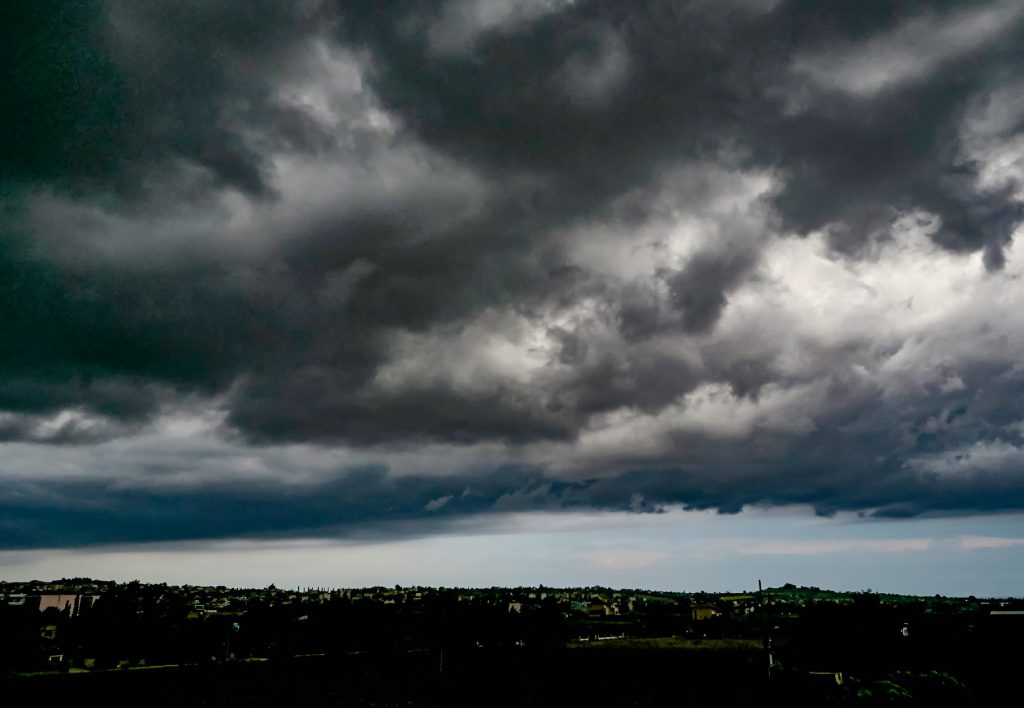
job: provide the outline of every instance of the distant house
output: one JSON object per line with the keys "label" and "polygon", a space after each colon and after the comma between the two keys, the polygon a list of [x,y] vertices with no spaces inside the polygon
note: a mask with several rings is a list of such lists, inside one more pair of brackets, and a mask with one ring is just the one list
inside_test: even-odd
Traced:
{"label": "distant house", "polygon": [[613,609],[608,605],[602,602],[596,602],[589,604],[588,613],[592,616],[607,616],[613,614]]}
{"label": "distant house", "polygon": [[719,616],[719,611],[715,607],[708,605],[699,605],[692,608],[692,619],[696,621],[701,621],[710,619]]}
{"label": "distant house", "polygon": [[39,596],[39,611],[42,612],[50,608],[54,608],[61,612],[67,611],[71,616],[77,616],[92,607],[95,601],[99,599],[99,595],[87,595],[56,593],[44,593]]}

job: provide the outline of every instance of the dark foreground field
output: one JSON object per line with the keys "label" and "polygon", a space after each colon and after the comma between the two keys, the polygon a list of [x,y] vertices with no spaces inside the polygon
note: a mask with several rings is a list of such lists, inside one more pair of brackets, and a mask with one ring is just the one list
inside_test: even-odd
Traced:
{"label": "dark foreground field", "polygon": [[1,686],[8,705],[186,706],[448,706],[597,705],[620,706],[678,705],[753,705],[766,691],[756,653],[737,651],[608,650],[578,650],[478,652],[443,657],[443,671],[439,671],[441,659],[437,652],[304,658],[282,661],[199,667],[162,668],[8,678]]}
{"label": "dark foreground field", "polygon": [[961,705],[994,705],[990,691],[976,692],[949,674],[935,672],[901,673],[869,680],[846,675],[838,686],[833,676],[778,672],[769,682],[760,652],[743,647],[679,648],[608,647],[581,649],[478,651],[441,657],[437,652],[382,653],[210,665],[8,677],[0,683],[5,705],[187,706],[716,706],[752,706],[777,701],[789,706],[899,705],[904,706]]}

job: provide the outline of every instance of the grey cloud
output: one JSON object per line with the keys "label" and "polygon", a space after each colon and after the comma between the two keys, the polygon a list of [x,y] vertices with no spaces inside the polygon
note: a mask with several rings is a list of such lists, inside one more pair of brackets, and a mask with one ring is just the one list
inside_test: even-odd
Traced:
{"label": "grey cloud", "polygon": [[968,55],[1013,29],[1020,20],[1023,8],[1014,0],[986,3],[966,4],[963,9],[952,8],[938,13],[923,7],[905,17],[898,17],[893,27],[859,42],[838,43],[839,47],[824,46],[817,54],[795,57],[794,68],[797,72],[806,74],[819,84],[856,94],[867,95],[896,88],[905,83],[925,79],[931,74],[942,69],[947,62]]}
{"label": "grey cloud", "polygon": [[680,270],[667,277],[671,303],[680,312],[682,326],[685,331],[693,333],[706,333],[713,328],[726,304],[728,291],[740,284],[755,264],[755,257],[748,250],[739,249],[724,254],[698,253]]}
{"label": "grey cloud", "polygon": [[420,8],[420,13],[414,12],[405,19],[404,23],[426,33],[430,49],[438,55],[455,54],[473,50],[480,39],[491,33],[507,33],[515,30],[550,13],[561,11],[572,5],[572,0],[449,0],[434,8]]}

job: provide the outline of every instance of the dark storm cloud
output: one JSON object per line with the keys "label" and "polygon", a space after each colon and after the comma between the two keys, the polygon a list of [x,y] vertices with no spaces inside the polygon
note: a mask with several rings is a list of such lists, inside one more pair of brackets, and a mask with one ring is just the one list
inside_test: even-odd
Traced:
{"label": "dark storm cloud", "polygon": [[[789,74],[794,58],[888,31],[918,17],[971,8],[973,4],[856,2],[832,3],[826,12],[814,2],[784,1],[771,13],[745,13],[732,2],[715,9],[706,4],[659,2],[580,2],[572,10],[541,20],[522,33],[492,36],[469,56],[433,58],[426,37],[407,30],[408,24],[381,21],[380,11],[352,2],[343,14],[344,39],[365,43],[379,59],[376,87],[380,96],[427,140],[495,169],[528,169],[556,175],[569,194],[586,191],[591,209],[622,189],[644,183],[661,165],[703,154],[716,154],[726,141],[736,141],[751,152],[754,162],[784,170],[788,181],[776,203],[787,226],[804,232],[832,225],[840,250],[854,250],[872,231],[888,224],[895,209],[922,208],[942,216],[944,228],[935,238],[946,247],[967,250],[989,248],[988,265],[999,266],[998,253],[1020,218],[1020,207],[1004,194],[978,194],[970,185],[976,167],[956,153],[955,121],[970,95],[1020,66],[1021,29],[1000,34],[996,40],[941,63],[940,70],[902,87],[870,96],[851,96],[833,87],[809,89]],[[594,52],[590,35],[599,28],[614,33],[625,45],[630,67],[621,85],[611,83],[601,104],[581,104],[552,83],[552,76],[581,53]],[[787,93],[813,92],[799,111],[787,107]],[[430,3],[420,3],[407,16],[430,15]]]}
{"label": "dark storm cloud", "polygon": [[[981,252],[990,272],[1005,267],[1005,248],[1022,217],[1017,176],[983,187],[984,160],[963,127],[991,92],[1016,79],[1024,57],[1019,2],[747,1],[522,3],[495,22],[452,2],[6,2],[0,13],[0,145],[0,440],[79,444],[129,435],[181,400],[215,400],[226,409],[225,433],[253,446],[307,442],[380,450],[431,443],[570,446],[615,412],[657,416],[703,386],[725,385],[739,401],[756,404],[767,390],[819,383],[829,388],[824,411],[797,411],[812,423],[775,433],[753,428],[743,445],[691,431],[668,434],[670,446],[634,452],[631,437],[569,483],[555,470],[476,473],[448,480],[361,473],[276,506],[277,491],[220,488],[196,498],[80,485],[53,489],[67,500],[53,506],[28,493],[6,496],[8,545],[56,543],[43,529],[64,508],[66,536],[92,541],[272,533],[501,508],[595,507],[646,510],[673,503],[735,511],[745,504],[808,503],[821,511],[1019,508],[1023,498],[1011,477],[933,473],[972,445],[1016,450],[1015,368],[1003,360],[963,367],[962,389],[942,394],[914,391],[898,399],[830,372],[831,367],[874,371],[891,356],[865,342],[817,344],[804,332],[799,374],[755,334],[714,339],[738,291],[760,278],[763,251],[778,238],[824,230],[834,258],[871,260],[900,217],[935,218],[930,238],[949,253]],[[688,256],[673,255],[659,235],[654,277],[619,277],[573,260],[574,241],[667,228],[677,212],[701,215],[710,235]],[[755,218],[738,207],[712,213],[707,204],[750,171],[773,176]],[[512,355],[479,353],[507,322],[534,329],[512,337],[541,372],[517,379]],[[677,185],[671,175],[688,169],[698,176]],[[708,164],[731,175],[714,183]],[[1019,121],[992,140],[1017,136]],[[253,226],[232,232],[248,212]]]}
{"label": "dark storm cloud", "polygon": [[374,531],[375,524],[420,518],[431,501],[450,495],[453,500],[436,511],[443,514],[457,506],[462,514],[487,510],[502,494],[532,483],[531,471],[506,467],[470,480],[430,476],[390,477],[384,469],[374,467],[349,470],[333,482],[317,485],[286,486],[256,482],[240,487],[223,483],[181,489],[92,482],[70,483],[44,490],[32,483],[9,485],[0,498],[5,520],[0,528],[0,547],[11,548],[131,541],[148,541],[312,533],[330,533],[346,536],[387,532],[386,528]]}
{"label": "dark storm cloud", "polygon": [[124,419],[143,418],[155,411],[161,401],[161,388],[181,386],[211,394],[230,383],[244,354],[259,344],[264,332],[282,329],[273,308],[263,305],[259,323],[252,320],[252,302],[230,287],[230,282],[215,266],[200,263],[186,264],[174,270],[141,273],[103,267],[85,271],[76,267],[63,268],[39,261],[16,238],[0,239],[4,247],[0,270],[4,295],[0,300],[4,334],[0,347],[0,406],[7,410],[40,413],[66,407],[85,406],[95,413]]}
{"label": "dark storm cloud", "polygon": [[871,235],[885,231],[900,210],[919,208],[940,216],[943,225],[934,239],[946,248],[959,251],[986,249],[986,266],[998,270],[1002,262],[998,255],[1021,219],[1021,207],[1004,192],[980,195],[971,185],[977,175],[974,166],[952,153],[955,142],[954,125],[960,106],[979,86],[954,74],[949,78],[873,100],[867,109],[860,99],[829,93],[803,115],[770,128],[772,139],[759,143],[759,149],[777,153],[771,158],[787,171],[788,185],[775,203],[787,226],[805,232],[828,227],[832,246],[842,253],[858,253]]}
{"label": "dark storm cloud", "polygon": [[347,539],[390,538],[442,533],[460,519],[496,513],[595,510],[657,514],[672,506],[737,514],[746,506],[807,504],[823,515],[868,509],[877,517],[909,517],[928,512],[985,513],[1019,510],[1024,504],[1024,485],[1018,477],[990,473],[968,479],[925,477],[905,469],[894,459],[873,459],[840,432],[825,431],[794,447],[782,479],[775,462],[751,461],[747,455],[696,439],[688,441],[722,468],[712,477],[704,467],[627,469],[613,476],[569,482],[548,476],[542,469],[508,466],[458,475],[413,475],[394,477],[380,467],[349,470],[330,482],[303,484],[256,481],[186,485],[89,481],[49,483],[12,482],[0,492],[0,549],[61,547],[116,543],[234,538],[327,537]]}
{"label": "dark storm cloud", "polygon": [[[957,250],[986,249],[986,266],[999,268],[999,254],[1021,217],[1020,205],[1000,191],[985,193],[971,187],[978,166],[959,152],[957,124],[970,97],[1016,71],[1021,61],[1019,3],[1001,3],[901,3],[898,14],[885,3],[841,3],[827,21],[804,3],[789,3],[780,16],[796,41],[797,51],[817,52],[824,71],[830,69],[828,51],[847,42],[864,41],[872,32],[889,33],[892,42],[930,39],[899,30],[917,21],[921,32],[941,33],[943,21],[952,28],[968,19],[957,12],[991,11],[1006,29],[975,48],[938,60],[924,75],[908,77],[905,85],[881,85],[875,94],[864,96],[827,83],[820,87],[797,116],[770,116],[765,128],[772,137],[757,142],[755,149],[787,170],[788,185],[776,202],[788,226],[805,231],[830,226],[834,247],[843,252],[857,251],[866,236],[887,226],[895,209],[921,208],[940,216],[943,226],[934,238],[943,246]],[[900,67],[886,67],[884,55],[874,67],[865,56],[863,71],[900,73]],[[910,48],[909,55],[926,54],[928,47]],[[865,43],[861,51],[867,53],[877,48]]]}
{"label": "dark storm cloud", "polygon": [[[377,59],[374,86],[382,100],[427,141],[498,172],[525,170],[556,178],[552,198],[562,202],[557,208],[594,208],[615,194],[642,185],[666,163],[704,152],[715,154],[723,138],[734,135],[742,120],[741,109],[748,96],[756,108],[759,98],[750,94],[758,60],[743,42],[750,29],[741,17],[737,27],[724,31],[716,25],[714,12],[708,17],[674,3],[576,2],[571,10],[541,18],[520,33],[488,35],[468,54],[434,56],[426,34],[415,31],[417,17],[423,25],[441,3],[409,3],[394,15],[407,22],[386,22],[374,3],[347,3],[342,14],[342,40],[368,47]],[[627,66],[593,87],[595,101],[579,101],[559,79],[608,49],[599,38],[611,35],[621,44]]]}
{"label": "dark storm cloud", "polygon": [[157,200],[167,199],[167,175],[189,165],[198,168],[202,176],[188,187],[192,197],[217,186],[233,187],[260,199],[273,193],[264,153],[272,148],[310,152],[327,148],[335,138],[302,111],[277,95],[278,83],[286,78],[326,18],[320,11],[321,3],[231,2],[199,3],[152,2],[138,3],[102,0],[76,2],[16,0],[5,4],[2,48],[6,107],[0,125],[6,148],[0,160],[4,183],[13,180],[73,191],[107,191],[134,198],[146,197],[150,189],[160,190]]}

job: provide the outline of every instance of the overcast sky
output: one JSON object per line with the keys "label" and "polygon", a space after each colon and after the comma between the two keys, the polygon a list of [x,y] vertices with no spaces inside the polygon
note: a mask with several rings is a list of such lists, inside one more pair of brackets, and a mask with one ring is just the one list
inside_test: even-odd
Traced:
{"label": "overcast sky", "polygon": [[7,0],[0,16],[0,578],[73,575],[261,584],[603,584],[693,589],[771,582],[966,594],[1021,594],[1024,566],[1024,1],[607,0]]}

